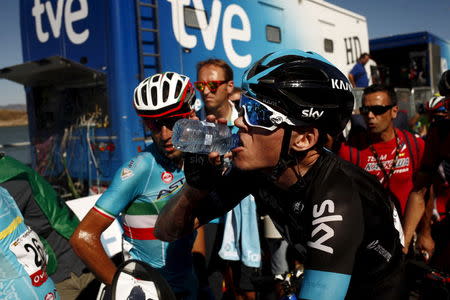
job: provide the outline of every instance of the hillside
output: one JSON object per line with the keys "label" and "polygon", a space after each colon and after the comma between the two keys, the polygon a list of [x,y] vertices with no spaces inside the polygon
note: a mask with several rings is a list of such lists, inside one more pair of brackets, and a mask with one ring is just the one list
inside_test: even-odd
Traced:
{"label": "hillside", "polygon": [[15,126],[21,126],[28,125],[28,123],[27,112],[22,110],[0,109],[0,127]]}

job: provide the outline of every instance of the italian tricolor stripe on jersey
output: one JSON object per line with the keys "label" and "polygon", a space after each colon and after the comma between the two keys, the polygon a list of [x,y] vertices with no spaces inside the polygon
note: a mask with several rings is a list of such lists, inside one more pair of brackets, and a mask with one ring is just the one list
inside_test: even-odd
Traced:
{"label": "italian tricolor stripe on jersey", "polygon": [[115,218],[115,216],[105,210],[100,208],[96,206],[95,206],[92,208],[100,214],[109,219],[114,220]]}
{"label": "italian tricolor stripe on jersey", "polygon": [[124,234],[130,238],[140,240],[156,240],[156,237],[154,235],[154,228],[158,215],[135,215],[125,214],[123,217],[123,224]]}

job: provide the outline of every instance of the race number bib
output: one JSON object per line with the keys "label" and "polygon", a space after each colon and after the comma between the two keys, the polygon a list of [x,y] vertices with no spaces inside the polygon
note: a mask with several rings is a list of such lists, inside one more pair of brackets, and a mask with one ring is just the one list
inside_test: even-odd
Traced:
{"label": "race number bib", "polygon": [[47,256],[44,247],[39,238],[37,234],[29,228],[26,232],[25,232],[18,238],[10,244],[9,248],[16,256],[21,265],[24,267],[27,273],[30,277],[33,286],[40,286],[47,280],[48,276],[46,272]]}

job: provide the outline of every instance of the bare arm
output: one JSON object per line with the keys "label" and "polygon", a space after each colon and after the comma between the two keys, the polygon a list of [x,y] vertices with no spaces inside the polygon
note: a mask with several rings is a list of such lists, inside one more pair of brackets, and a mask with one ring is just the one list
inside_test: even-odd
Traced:
{"label": "bare arm", "polygon": [[155,229],[154,233],[157,238],[161,240],[170,242],[176,240],[193,231],[198,225],[195,218],[194,211],[200,200],[204,198],[208,193],[208,191],[203,191],[191,187],[186,183],[182,190],[165,205],[163,209],[159,214],[155,225]]}
{"label": "bare arm", "polygon": [[432,185],[430,189],[430,195],[426,205],[424,213],[419,225],[417,232],[417,236],[416,249],[426,252],[426,257],[427,261],[432,255],[434,251],[435,245],[434,241],[431,234],[431,228],[432,218],[434,206],[434,190]]}
{"label": "bare arm", "polygon": [[107,255],[101,243],[100,238],[103,231],[107,229],[113,220],[105,217],[93,209],[92,208],[76,229],[70,240],[70,244],[75,252],[96,276],[101,281],[108,285],[112,284],[114,275],[117,269],[113,262]]}
{"label": "bare arm", "polygon": [[348,78],[350,82],[354,88],[356,87],[356,83],[355,82],[354,77],[353,75],[349,73],[348,76]]}
{"label": "bare arm", "polygon": [[405,245],[404,252],[407,254],[410,243],[415,231],[418,224],[422,217],[425,210],[425,203],[424,196],[426,192],[426,188],[424,187],[417,191],[412,191],[409,196],[406,207],[403,227],[405,239]]}

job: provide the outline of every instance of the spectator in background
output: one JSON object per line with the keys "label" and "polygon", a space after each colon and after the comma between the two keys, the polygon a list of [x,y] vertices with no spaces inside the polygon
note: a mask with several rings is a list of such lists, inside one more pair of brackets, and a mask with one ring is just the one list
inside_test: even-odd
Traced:
{"label": "spectator in background", "polygon": [[241,96],[242,92],[242,89],[238,87],[234,87],[233,91],[232,92],[229,97],[229,100],[232,101],[232,102],[236,108],[237,109],[238,109]]}
{"label": "spectator in background", "polygon": [[[261,256],[255,202],[252,196],[247,196],[234,209],[221,218],[216,219],[203,226],[205,241],[204,247],[209,285],[217,300],[222,297],[223,274],[233,274],[227,277],[226,284],[235,295],[244,299],[256,299],[256,289],[251,280],[253,276],[259,274],[260,260]],[[194,86],[200,93],[204,102],[206,115],[213,115],[217,118],[222,118],[226,120],[233,133],[237,132],[238,128],[234,126],[234,122],[239,116],[233,100],[240,99],[241,90],[234,87],[232,68],[225,61],[218,59],[208,59],[197,64],[197,81]]]}
{"label": "spectator in background", "polygon": [[349,74],[348,75],[349,80],[351,83],[353,87],[367,87],[369,84],[369,78],[367,72],[365,68],[366,63],[369,61],[370,57],[368,53],[362,53],[357,62],[351,70]]}
{"label": "spectator in background", "polygon": [[[403,227],[405,235],[405,246],[404,251],[408,252],[409,246],[417,226],[422,218],[424,213],[426,204],[425,200],[425,196],[430,189],[435,174],[438,173],[440,168],[446,181],[450,181],[450,119],[449,115],[450,101],[450,70],[446,70],[442,75],[439,82],[439,91],[441,95],[445,97],[443,103],[447,112],[446,116],[435,122],[430,127],[427,136],[423,162],[414,182],[414,188],[409,196],[405,214],[405,219]],[[448,238],[450,230],[450,223],[447,216],[447,224],[442,232],[444,232],[438,248],[440,253],[436,253],[440,258],[437,263],[445,272],[450,272],[450,264],[448,259],[450,251],[450,242]],[[435,246],[429,234],[424,236],[419,236],[418,243],[418,250],[427,256],[431,256]],[[425,216],[425,221],[421,223],[429,227],[429,223],[426,219],[430,216]]]}
{"label": "spectator in background", "polygon": [[397,209],[403,214],[408,196],[413,186],[413,176],[420,164],[423,153],[424,143],[422,139],[414,137],[413,135],[406,131],[395,128],[393,120],[397,115],[398,109],[395,95],[392,90],[382,85],[373,85],[364,89],[362,104],[360,111],[368,129],[368,134],[363,132],[357,136],[352,136],[348,143],[342,145],[339,151],[339,155],[343,158],[359,166],[377,177],[381,184],[395,196]]}

